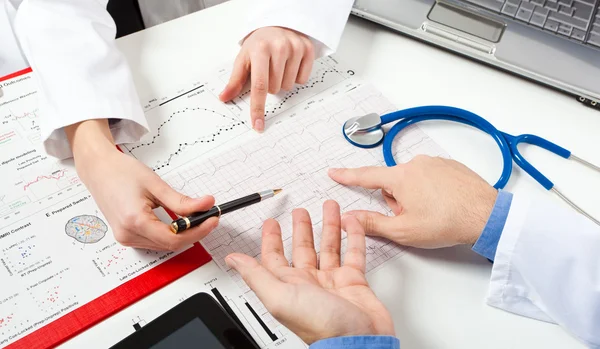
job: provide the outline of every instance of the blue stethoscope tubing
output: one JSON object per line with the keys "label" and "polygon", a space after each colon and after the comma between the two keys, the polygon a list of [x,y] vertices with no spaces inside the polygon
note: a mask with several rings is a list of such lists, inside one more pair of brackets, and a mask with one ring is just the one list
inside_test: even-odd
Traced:
{"label": "blue stethoscope tubing", "polygon": [[[600,225],[600,221],[590,215],[555,188],[553,183],[526,160],[518,150],[518,144],[523,143],[531,144],[547,150],[566,159],[572,159],[600,173],[600,168],[574,155],[568,150],[536,135],[526,134],[514,136],[497,129],[485,119],[471,112],[458,108],[446,106],[423,106],[392,112],[379,117],[379,124],[372,113],[360,118],[353,118],[346,122],[354,121],[347,129],[345,123],[342,128],[343,134],[347,141],[356,146],[363,148],[374,148],[383,142],[383,155],[387,166],[395,166],[396,162],[393,156],[392,145],[395,138],[403,129],[418,122],[430,120],[446,120],[465,124],[481,130],[490,135],[497,144],[501,152],[503,160],[503,169],[499,179],[493,187],[498,189],[503,189],[510,179],[513,161],[548,191],[552,191],[577,211],[598,225]],[[387,132],[383,132],[382,126],[393,122],[397,122]],[[374,131],[378,132],[373,134],[377,137],[363,137]],[[358,120],[364,119],[365,125],[361,128]],[[353,138],[355,134],[361,136],[363,141]]]}
{"label": "blue stethoscope tubing", "polygon": [[499,179],[494,186],[497,190],[504,188],[510,179],[513,161],[546,189],[550,190],[554,187],[553,183],[526,160],[522,156],[517,147],[521,143],[526,143],[538,146],[567,159],[571,156],[571,152],[566,149],[535,135],[527,134],[516,136],[500,131],[485,119],[473,113],[460,108],[445,106],[423,106],[391,112],[380,117],[382,125],[398,121],[385,135],[383,139],[383,152],[385,161],[388,166],[396,166],[392,150],[392,143],[397,134],[410,125],[423,121],[432,120],[445,120],[462,123],[476,128],[490,135],[499,147],[503,160],[503,169]]}

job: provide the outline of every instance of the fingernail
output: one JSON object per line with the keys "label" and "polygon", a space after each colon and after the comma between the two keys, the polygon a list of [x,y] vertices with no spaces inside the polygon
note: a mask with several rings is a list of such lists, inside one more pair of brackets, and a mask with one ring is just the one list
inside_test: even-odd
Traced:
{"label": "fingernail", "polygon": [[346,212],[342,214],[342,219],[346,217],[352,217],[356,216],[356,213],[351,211],[350,212]]}
{"label": "fingernail", "polygon": [[226,264],[231,268],[235,268],[237,264],[237,262],[233,257],[229,256],[225,259]]}
{"label": "fingernail", "polygon": [[330,168],[328,171],[328,173],[329,175],[337,173],[340,169],[341,168]]}
{"label": "fingernail", "polygon": [[257,119],[254,123],[254,129],[259,132],[263,132],[264,130],[264,120],[262,119]]}

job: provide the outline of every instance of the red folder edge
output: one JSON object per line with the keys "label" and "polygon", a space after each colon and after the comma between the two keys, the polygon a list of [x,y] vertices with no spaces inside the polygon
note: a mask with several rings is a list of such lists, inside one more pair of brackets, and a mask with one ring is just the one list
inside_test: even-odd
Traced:
{"label": "red folder edge", "polygon": [[[53,321],[5,347],[5,349],[31,349],[55,347],[148,295],[189,273],[212,260],[211,256],[199,243],[195,243],[192,247],[110,291]],[[31,68],[28,68],[0,78],[0,82],[31,72]],[[172,219],[177,219],[175,213],[165,210]]]}

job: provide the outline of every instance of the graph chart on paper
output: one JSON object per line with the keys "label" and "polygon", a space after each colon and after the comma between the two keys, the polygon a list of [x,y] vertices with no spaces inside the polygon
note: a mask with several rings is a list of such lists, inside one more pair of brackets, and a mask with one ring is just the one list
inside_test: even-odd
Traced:
{"label": "graph chart on paper", "polygon": [[76,293],[74,294],[73,290],[66,287],[66,283],[63,279],[67,277],[70,268],[65,268],[38,281],[28,287],[27,290],[33,302],[40,312],[50,314],[69,306],[72,306],[78,302]]}
{"label": "graph chart on paper", "polygon": [[13,336],[17,334],[19,330],[30,325],[31,324],[26,314],[20,311],[20,303],[27,300],[18,293],[12,293],[0,296],[0,338]]}
{"label": "graph chart on paper", "polygon": [[5,267],[10,276],[15,275],[28,275],[34,273],[42,266],[47,264],[51,258],[43,249],[39,240],[36,235],[31,235],[5,248],[3,248],[0,255],[0,261]]}
{"label": "graph chart on paper", "polygon": [[[158,173],[163,175],[188,162],[251,132],[250,119],[250,96],[249,89],[244,90],[239,97],[226,104],[218,100],[218,95],[225,86],[231,73],[230,65],[205,79],[197,81],[175,91],[170,95],[157,98],[151,98],[145,106],[145,111],[151,132],[136,143],[123,145],[126,151],[149,166]],[[287,111],[295,109],[306,103],[322,103],[328,91],[335,96],[354,73],[350,70],[342,68],[334,58],[326,57],[316,61],[312,74],[307,84],[295,87],[290,91],[268,96],[265,111],[267,126],[278,121],[277,117]]]}
{"label": "graph chart on paper", "polygon": [[26,79],[21,82],[11,84],[9,88],[3,89],[4,95],[0,104],[0,174],[3,184],[0,188],[0,228],[32,213],[45,208],[59,201],[64,197],[84,190],[71,161],[62,162],[47,155],[44,150],[41,138],[40,119],[40,112],[38,108],[36,86],[30,79]]}
{"label": "graph chart on paper", "polygon": [[99,272],[105,277],[113,276],[119,278],[136,274],[167,258],[174,254],[171,252],[153,251],[149,250],[133,249],[122,246],[115,242],[105,246],[100,249],[96,250],[96,257],[93,262]]}
{"label": "graph chart on paper", "polygon": [[[331,167],[354,167],[385,164],[379,149],[364,150],[353,147],[345,141],[340,132],[343,122],[351,117],[373,112],[382,114],[395,109],[380,93],[371,87],[363,85],[317,106],[304,106],[301,111],[285,111],[298,114],[291,119],[278,125],[263,136],[237,147],[226,153],[175,171],[165,178],[173,187],[189,195],[194,196],[210,192],[221,202],[269,187],[284,187],[284,194],[279,198],[249,207],[221,219],[220,226],[202,241],[219,265],[229,273],[244,290],[248,301],[264,319],[267,326],[273,331],[279,326],[239,277],[224,264],[224,257],[233,252],[241,252],[260,258],[261,228],[264,219],[275,218],[280,222],[288,259],[291,248],[291,210],[297,207],[305,207],[311,214],[316,236],[315,240],[317,249],[322,218],[321,205],[326,199],[334,199],[340,204],[342,211],[366,209],[386,214],[391,214],[379,192],[341,186],[328,178],[327,169]],[[406,162],[418,154],[426,154],[434,156],[446,156],[445,152],[417,127],[406,130],[394,145],[397,162]],[[369,238],[367,245],[367,270],[373,270],[384,262],[401,254],[403,249],[388,241]]]}

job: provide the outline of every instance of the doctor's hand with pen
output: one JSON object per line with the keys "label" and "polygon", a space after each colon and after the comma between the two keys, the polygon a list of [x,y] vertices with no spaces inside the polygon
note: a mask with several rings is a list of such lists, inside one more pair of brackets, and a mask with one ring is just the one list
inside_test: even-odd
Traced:
{"label": "doctor's hand with pen", "polygon": [[214,204],[214,199],[211,195],[200,198],[190,198],[173,189],[149,168],[136,159],[117,150],[108,127],[107,120],[90,120],[64,128],[71,145],[78,174],[92,195],[95,201],[110,225],[116,240],[124,246],[156,250],[176,250],[200,240],[218,225],[218,217],[210,217],[201,224],[178,234],[173,234],[169,224],[162,222],[152,211],[159,206],[169,209],[179,215],[184,216],[200,211],[208,211]]}

